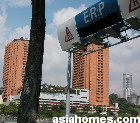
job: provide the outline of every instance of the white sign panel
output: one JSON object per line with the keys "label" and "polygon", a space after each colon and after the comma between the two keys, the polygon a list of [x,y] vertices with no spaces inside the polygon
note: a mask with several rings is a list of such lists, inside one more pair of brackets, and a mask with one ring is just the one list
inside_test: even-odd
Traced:
{"label": "white sign panel", "polygon": [[136,18],[140,19],[140,0],[118,0],[118,3],[120,7],[122,14],[123,18],[126,19],[130,18],[131,17],[138,17]]}
{"label": "white sign panel", "polygon": [[64,23],[58,27],[57,31],[58,37],[59,42],[62,49],[62,50],[66,50],[71,48],[74,46],[72,44],[76,42],[80,42],[80,38],[79,38],[76,28],[76,27],[75,23],[76,25],[75,18],[73,18],[69,20]]}

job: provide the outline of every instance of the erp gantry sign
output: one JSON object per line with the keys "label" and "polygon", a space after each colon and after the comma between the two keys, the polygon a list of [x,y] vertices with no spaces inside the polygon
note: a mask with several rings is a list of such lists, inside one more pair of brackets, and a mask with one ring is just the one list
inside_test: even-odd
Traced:
{"label": "erp gantry sign", "polygon": [[140,20],[139,22],[140,16],[140,0],[102,0],[88,8],[66,22],[59,26],[57,31],[58,33],[58,37],[62,50],[67,50],[73,48],[82,49],[84,45],[85,46],[92,43],[99,45],[103,44],[104,43],[103,39],[108,38],[106,37],[122,38],[121,33],[121,32],[125,31],[130,28],[139,30],[140,26]]}

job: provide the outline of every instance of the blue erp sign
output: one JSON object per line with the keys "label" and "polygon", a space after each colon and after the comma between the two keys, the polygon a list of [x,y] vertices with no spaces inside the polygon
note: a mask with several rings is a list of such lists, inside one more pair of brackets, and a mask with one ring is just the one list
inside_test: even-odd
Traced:
{"label": "blue erp sign", "polygon": [[83,38],[89,35],[93,34],[102,30],[105,28],[120,22],[122,19],[119,6],[117,0],[101,0],[101,1],[97,3],[85,10],[79,14],[75,16],[76,25],[77,29],[78,32],[80,37]]}

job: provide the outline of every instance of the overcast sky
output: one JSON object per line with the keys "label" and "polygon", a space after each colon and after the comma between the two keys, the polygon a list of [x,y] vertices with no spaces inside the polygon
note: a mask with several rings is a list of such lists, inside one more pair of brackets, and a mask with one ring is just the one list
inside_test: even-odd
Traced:
{"label": "overcast sky", "polygon": [[[46,21],[47,25],[46,29],[45,50],[44,54],[43,73],[42,83],[54,84],[64,86],[66,85],[66,79],[67,59],[67,52],[62,52],[57,38],[56,31],[58,25],[64,22],[77,14],[83,10],[97,2],[99,0],[46,0]],[[4,56],[4,47],[15,38],[18,39],[21,37],[29,38],[30,31],[31,11],[31,0],[0,0],[0,63],[1,61],[0,68],[0,75],[1,81],[0,86],[2,86],[2,76]],[[140,39],[136,39],[110,48],[110,63],[109,68],[110,74],[109,73],[110,82],[110,93],[114,92],[122,96],[123,77],[123,73],[131,72],[133,75],[133,86],[137,93],[140,94],[140,43]],[[136,35],[129,30],[129,35],[131,36]],[[117,40],[111,39],[115,42]]]}

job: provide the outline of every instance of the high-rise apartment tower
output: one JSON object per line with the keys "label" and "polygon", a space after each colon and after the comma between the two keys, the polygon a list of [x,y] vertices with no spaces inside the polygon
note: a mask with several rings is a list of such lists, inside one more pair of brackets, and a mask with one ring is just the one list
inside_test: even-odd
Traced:
{"label": "high-rise apartment tower", "polygon": [[124,73],[123,76],[123,95],[126,100],[131,103],[137,104],[137,94],[133,88],[132,79],[132,73]]}
{"label": "high-rise apartment tower", "polygon": [[124,73],[123,76],[123,88],[125,88],[123,89],[132,88],[132,73]]}
{"label": "high-rise apartment tower", "polygon": [[24,78],[26,64],[28,52],[28,48],[29,40],[23,39],[25,38],[19,38],[21,39],[16,39],[9,43],[7,45],[5,48],[4,64],[3,71],[3,79],[2,77],[3,83],[3,100],[6,101],[9,95],[15,95],[19,93],[19,89],[22,87],[22,83]]}
{"label": "high-rise apartment tower", "polygon": [[[109,49],[105,49],[97,52],[92,53],[87,55],[77,54],[74,53],[73,58],[73,70],[72,87],[75,88],[88,89],[90,93],[89,96],[89,103],[92,105],[109,105]],[[88,46],[87,50],[90,50],[90,48],[95,49],[101,48],[103,46],[91,44],[92,45]]]}

